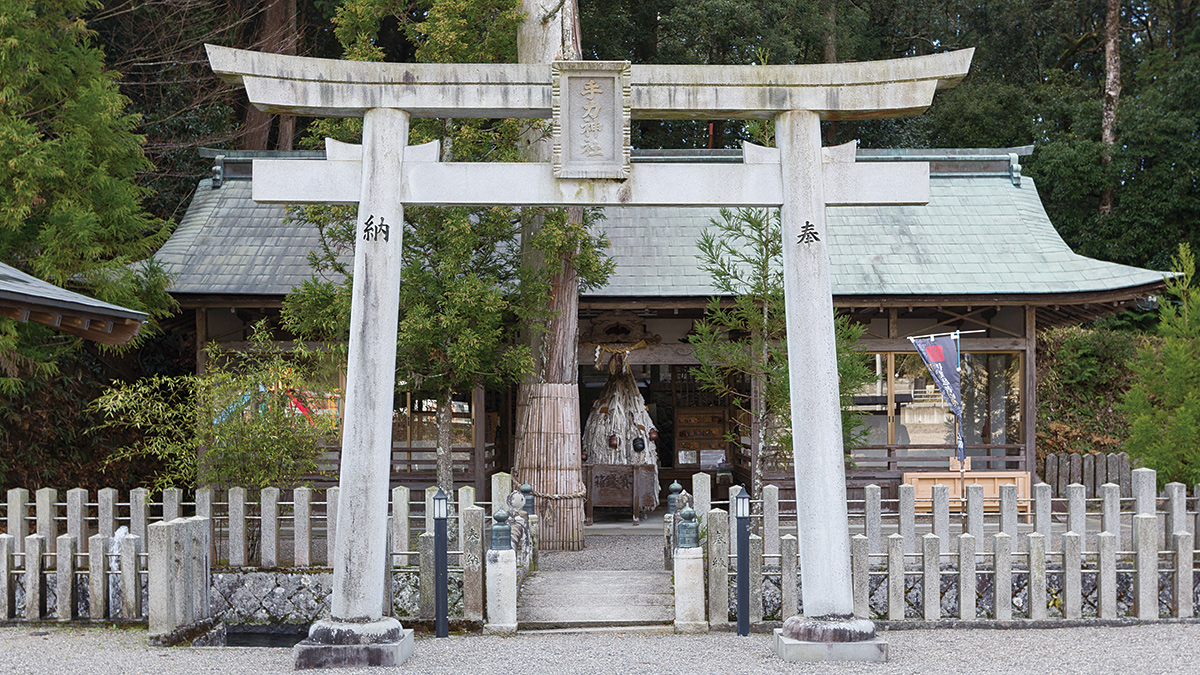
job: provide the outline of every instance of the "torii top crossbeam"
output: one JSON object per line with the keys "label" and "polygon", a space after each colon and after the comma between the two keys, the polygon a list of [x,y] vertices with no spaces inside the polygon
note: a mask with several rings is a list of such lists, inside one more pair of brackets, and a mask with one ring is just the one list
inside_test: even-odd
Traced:
{"label": "torii top crossbeam", "polygon": [[[244,84],[249,98],[262,111],[312,116],[361,117],[371,108],[401,108],[414,117],[453,118],[550,118],[552,109],[552,65],[540,64],[433,64],[359,62],[278,55],[206,45],[213,71],[228,81]],[[772,119],[784,111],[799,109],[815,112],[824,120],[878,119],[918,114],[930,106],[935,90],[954,86],[967,74],[974,49],[966,49],[934,55],[858,63],[754,66],[632,65],[630,76],[633,118],[652,119]]]}

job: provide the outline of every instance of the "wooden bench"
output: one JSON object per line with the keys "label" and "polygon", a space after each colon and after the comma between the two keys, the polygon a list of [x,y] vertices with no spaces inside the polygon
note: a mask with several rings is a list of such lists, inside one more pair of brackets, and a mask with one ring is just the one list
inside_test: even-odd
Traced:
{"label": "wooden bench", "polygon": [[951,511],[963,511],[963,499],[966,485],[981,485],[983,489],[985,511],[998,511],[1000,507],[999,503],[1000,485],[1013,484],[1017,485],[1018,511],[1030,512],[1031,478],[1030,473],[1025,471],[968,471],[963,472],[953,471],[908,472],[902,474],[902,483],[915,486],[915,510],[920,513],[928,513],[932,511],[932,490],[934,485],[946,485],[950,496],[949,507]]}

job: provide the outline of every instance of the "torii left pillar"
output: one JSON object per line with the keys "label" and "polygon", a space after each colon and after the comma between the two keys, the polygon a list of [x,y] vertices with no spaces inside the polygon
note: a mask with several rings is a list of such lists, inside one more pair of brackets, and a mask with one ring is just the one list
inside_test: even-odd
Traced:
{"label": "torii left pillar", "polygon": [[397,619],[384,615],[385,577],[389,570],[386,547],[386,517],[388,505],[397,330],[403,225],[401,194],[403,155],[408,139],[409,113],[398,109],[374,108],[364,114],[362,170],[355,251],[344,426],[339,483],[340,506],[330,559],[335,570],[331,600],[331,619],[314,622],[306,639],[293,647],[296,669],[314,668],[400,665],[413,651],[413,629],[404,629]]}

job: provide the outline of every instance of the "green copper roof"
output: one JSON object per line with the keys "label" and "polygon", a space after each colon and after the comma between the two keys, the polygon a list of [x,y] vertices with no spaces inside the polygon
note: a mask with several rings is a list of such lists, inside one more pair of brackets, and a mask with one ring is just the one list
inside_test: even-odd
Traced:
{"label": "green copper roof", "polygon": [[[1042,206],[1032,179],[1010,177],[1006,153],[1026,155],[1029,148],[979,151],[859,151],[860,161],[891,161],[913,155],[932,160],[931,202],[924,206],[833,207],[827,210],[833,291],[836,296],[902,296],[1033,295],[1117,291],[1162,282],[1163,273],[1089,259],[1073,253],[1055,231]],[[202,180],[181,224],[157,256],[175,279],[173,291],[180,294],[282,295],[311,276],[306,254],[318,245],[315,228],[304,224],[285,224],[283,207],[252,202],[249,180],[226,179],[218,189]],[[609,208],[603,227],[613,244],[609,254],[617,260],[616,272],[607,285],[588,294],[597,297],[694,297],[714,294],[706,274],[698,269],[696,242],[718,212],[708,208]]]}
{"label": "green copper roof", "polygon": [[[1023,176],[1019,188],[1006,175],[962,176],[950,174],[931,176],[931,200],[926,206],[873,206],[828,208],[827,221],[833,292],[836,296],[921,296],[1014,294],[1027,295],[1108,291],[1162,282],[1163,273],[1090,259],[1073,253],[1051,225],[1031,179]],[[710,208],[632,208],[608,210],[603,225],[613,245],[609,252],[619,263],[607,286],[592,293],[597,296],[707,296],[715,293],[706,274],[697,268],[695,243],[718,213]]]}

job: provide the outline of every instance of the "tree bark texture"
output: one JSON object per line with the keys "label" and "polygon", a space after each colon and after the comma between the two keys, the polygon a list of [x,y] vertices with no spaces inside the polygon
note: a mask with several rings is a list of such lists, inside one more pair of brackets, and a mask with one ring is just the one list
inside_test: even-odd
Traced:
{"label": "tree bark texture", "polygon": [[[298,43],[297,5],[296,0],[267,0],[262,22],[254,48],[265,52],[292,55],[296,55]],[[263,112],[252,106],[248,106],[243,131],[242,145],[244,149],[257,150],[269,150],[270,132],[275,115]],[[295,115],[280,115],[276,138],[276,150],[292,150],[295,133]]]}
{"label": "tree bark texture", "polygon": [[[535,375],[519,386],[517,402],[517,424],[514,436],[514,475],[533,487],[540,528],[540,547],[547,550],[580,550],[583,546],[584,500],[585,490],[582,478],[578,386],[577,336],[578,328],[578,277],[572,263],[572,253],[552,263],[562,265],[551,277],[550,315],[545,333],[535,346]],[[579,60],[581,53],[576,0],[555,1],[523,0],[526,18],[518,33],[518,60],[522,63],[549,63],[556,60]],[[532,125],[525,135],[524,155],[528,161],[549,161],[551,154],[550,140],[540,125]],[[582,222],[582,209],[568,209],[572,222]],[[532,219],[531,230],[540,226],[540,219]]]}
{"label": "tree bark texture", "polygon": [[453,403],[451,391],[445,391],[440,395],[437,403],[436,422],[437,427],[436,458],[436,484],[445,491],[447,495],[453,495],[454,490],[453,479],[452,427],[453,421]]}
{"label": "tree bark texture", "polygon": [[[616,372],[611,374],[600,397],[592,406],[583,433],[583,447],[586,451],[586,465],[646,465],[654,467],[654,479],[656,484],[658,480],[656,443],[649,439],[648,433],[654,426],[635,379],[624,364]],[[641,451],[636,451],[634,439],[641,439],[645,445]],[[610,438],[616,436],[617,447],[611,445]],[[659,505],[657,490],[655,496],[655,506]]]}
{"label": "tree bark texture", "polygon": [[[1105,83],[1102,104],[1102,166],[1108,167],[1111,162],[1111,153],[1116,140],[1115,135],[1115,123],[1121,88],[1120,27],[1120,0],[1107,0],[1107,7],[1105,25]],[[1111,185],[1102,190],[1098,210],[1101,215],[1111,213],[1113,206],[1113,189]]]}

